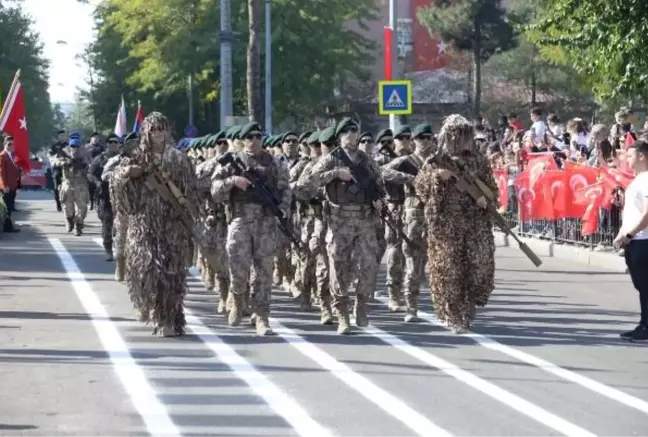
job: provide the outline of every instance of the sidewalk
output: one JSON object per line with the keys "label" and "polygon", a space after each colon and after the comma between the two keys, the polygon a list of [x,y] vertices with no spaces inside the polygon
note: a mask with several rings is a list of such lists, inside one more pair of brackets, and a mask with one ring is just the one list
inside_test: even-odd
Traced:
{"label": "sidewalk", "polygon": [[[622,273],[626,273],[627,269],[624,257],[620,255],[615,251],[604,252],[600,251],[593,251],[588,248],[556,243],[550,240],[544,240],[532,238],[519,237],[521,241],[527,244],[540,258],[552,257],[571,261],[614,272]],[[517,245],[514,239],[498,231],[494,231],[496,245],[516,247]]]}

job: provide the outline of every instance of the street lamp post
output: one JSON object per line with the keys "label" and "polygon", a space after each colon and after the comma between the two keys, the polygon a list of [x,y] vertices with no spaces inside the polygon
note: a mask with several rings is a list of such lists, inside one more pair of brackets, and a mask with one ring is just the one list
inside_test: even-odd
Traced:
{"label": "street lamp post", "polygon": [[272,130],[272,53],[271,30],[271,0],[265,0],[265,79],[265,129],[268,134],[271,134]]}

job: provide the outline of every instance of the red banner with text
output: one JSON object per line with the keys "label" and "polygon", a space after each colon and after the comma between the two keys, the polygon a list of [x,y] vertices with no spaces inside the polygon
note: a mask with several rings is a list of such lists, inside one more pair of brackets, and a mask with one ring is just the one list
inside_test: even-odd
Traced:
{"label": "red banner with text", "polygon": [[411,12],[413,27],[412,31],[413,47],[413,67],[414,71],[426,71],[449,67],[452,60],[449,51],[449,46],[439,38],[431,36],[428,29],[419,20],[417,11],[421,8],[427,8],[434,5],[432,0],[411,0]]}

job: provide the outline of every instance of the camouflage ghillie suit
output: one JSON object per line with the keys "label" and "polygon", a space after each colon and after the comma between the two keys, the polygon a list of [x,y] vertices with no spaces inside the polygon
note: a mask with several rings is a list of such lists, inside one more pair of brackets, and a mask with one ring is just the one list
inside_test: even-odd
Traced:
{"label": "camouflage ghillie suit", "polygon": [[120,148],[120,154],[109,159],[103,169],[101,177],[102,181],[108,183],[109,187],[109,195],[113,213],[113,253],[115,260],[115,279],[119,282],[125,281],[126,257],[125,252],[128,220],[127,215],[122,205],[118,203],[114,185],[109,184],[115,169],[120,163],[123,156],[138,145],[139,141],[139,136],[135,133],[131,133],[125,138],[123,143]]}
{"label": "camouflage ghillie suit", "polygon": [[[78,145],[74,147],[68,145],[62,149],[62,153],[56,155],[52,157],[52,166],[61,169],[62,179],[59,191],[59,195],[67,221],[67,231],[71,232],[76,229],[76,235],[81,236],[84,225],[84,221],[87,215],[89,198],[87,174],[89,163],[88,156],[85,148]],[[78,139],[72,139],[70,143],[78,142]]]}
{"label": "camouflage ghillie suit", "polygon": [[[236,174],[231,166],[218,166],[214,174],[211,191],[214,202],[227,202],[228,214],[231,218],[228,227],[227,250],[231,283],[230,289],[233,299],[228,321],[231,326],[239,326],[245,305],[245,294],[251,281],[251,300],[257,334],[262,335],[272,334],[269,324],[269,318],[272,286],[273,265],[277,242],[277,219],[264,207],[265,201],[249,184],[248,180]],[[288,174],[285,168],[273,157],[261,148],[261,127],[256,123],[250,123],[241,129],[239,136],[244,139],[243,152],[230,152],[259,174],[268,188],[272,190],[281,203],[280,209],[289,217],[291,201],[291,193],[288,182]],[[250,275],[252,267],[255,273]]]}
{"label": "camouflage ghillie suit", "polygon": [[[465,192],[460,191],[455,187],[456,179],[446,170],[431,161],[427,161],[415,180],[414,185],[419,198],[425,203],[425,218],[428,230],[428,267],[430,278],[430,285],[437,317],[459,333],[470,328],[477,306],[485,306],[494,288],[494,237],[492,231],[492,219],[487,211],[479,205]],[[449,157],[463,160],[470,171],[484,182],[493,192],[497,192],[497,187],[487,158],[477,150],[474,140],[474,129],[471,123],[460,115],[452,115],[446,119],[439,136],[439,145]]]}
{"label": "camouflage ghillie suit", "polygon": [[192,252],[192,236],[175,217],[178,213],[158,193],[147,188],[144,176],[154,171],[163,171],[186,198],[188,203],[197,207],[195,175],[188,157],[170,144],[168,121],[162,114],[155,112],[147,116],[142,125],[142,135],[139,147],[128,156],[122,158],[111,179],[117,205],[127,214],[126,279],[131,299],[142,320],[147,319],[155,325],[154,332],[166,336],[180,335],[184,333],[185,322],[183,302],[187,290],[186,279],[186,268]]}
{"label": "camouflage ghillie suit", "polygon": [[[352,182],[352,175],[339,158],[330,153],[321,158],[314,166],[309,178],[315,186],[325,187],[326,197],[330,212],[327,216],[328,231],[326,237],[330,274],[330,289],[333,296],[333,306],[339,323],[338,334],[350,334],[348,288],[350,279],[357,269],[359,277],[356,293],[355,311],[356,323],[360,328],[369,324],[366,305],[374,290],[378,265],[376,258],[377,246],[375,231],[375,213],[371,194],[368,190],[360,189]],[[342,149],[356,166],[366,168],[372,176],[370,183],[382,187],[380,171],[375,161],[357,148],[357,126],[350,118],[344,118],[336,128],[336,136],[340,141]]]}
{"label": "camouflage ghillie suit", "polygon": [[212,290],[217,285],[220,298],[218,312],[223,314],[227,300],[230,284],[227,251],[226,247],[227,239],[227,221],[225,211],[225,205],[214,201],[211,195],[212,176],[218,167],[218,157],[227,151],[227,143],[216,152],[210,158],[196,168],[198,194],[204,214],[201,220],[200,227],[203,242],[202,251],[206,251],[217,260],[215,268],[211,267],[204,256],[200,256],[201,272],[204,282],[208,289]]}

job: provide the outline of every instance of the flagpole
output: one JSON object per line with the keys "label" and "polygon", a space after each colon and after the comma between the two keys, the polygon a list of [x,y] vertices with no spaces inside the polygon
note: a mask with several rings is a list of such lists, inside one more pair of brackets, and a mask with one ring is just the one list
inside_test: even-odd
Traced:
{"label": "flagpole", "polygon": [[6,118],[7,102],[9,98],[13,95],[17,86],[20,76],[21,71],[22,70],[18,69],[15,74],[10,89],[8,93],[5,101],[0,111],[0,131],[5,128]]}

